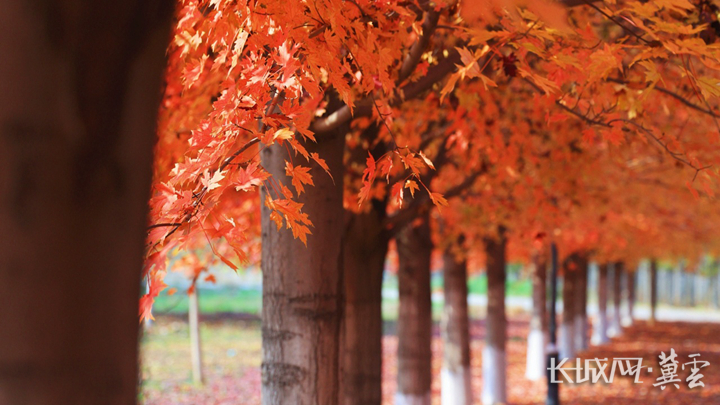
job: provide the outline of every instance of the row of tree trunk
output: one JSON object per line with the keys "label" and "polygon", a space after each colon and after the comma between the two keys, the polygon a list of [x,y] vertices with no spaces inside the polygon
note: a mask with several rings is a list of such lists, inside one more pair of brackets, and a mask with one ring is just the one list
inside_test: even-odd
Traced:
{"label": "row of tree trunk", "polygon": [[[151,155],[172,1],[84,2],[68,9],[56,1],[27,2],[12,0],[0,5],[0,25],[13,35],[0,37],[0,77],[6,78],[0,98],[0,258],[0,320],[0,403],[77,404],[129,404],[137,401],[137,311],[151,170]],[[313,165],[314,190],[297,198],[315,224],[306,246],[269,220],[269,209],[262,208],[263,323],[262,404],[376,404],[380,402],[382,317],[380,312],[382,268],[389,238],[383,225],[384,207],[350,220],[343,208],[343,175],[327,176],[322,168]],[[396,238],[400,260],[400,286],[398,403],[421,404],[429,403],[431,350],[430,255],[432,248],[427,212],[399,232]],[[489,296],[483,403],[505,402],[505,241],[501,231],[499,238],[487,240]],[[447,385],[444,403],[470,403],[466,291],[454,291],[464,283],[466,265],[449,260],[444,334],[448,342],[444,362]],[[325,158],[331,173],[344,173],[345,128],[340,128],[305,147]],[[286,149],[275,145],[262,150],[262,166],[285,185]],[[275,197],[263,187],[261,199]],[[41,242],[44,254],[37,254]]]}

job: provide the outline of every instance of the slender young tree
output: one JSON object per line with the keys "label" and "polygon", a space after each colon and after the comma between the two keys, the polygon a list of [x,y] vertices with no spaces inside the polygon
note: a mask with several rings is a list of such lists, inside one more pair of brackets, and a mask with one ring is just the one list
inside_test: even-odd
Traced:
{"label": "slender young tree", "polygon": [[188,320],[190,339],[191,358],[193,382],[196,384],[201,384],[204,382],[202,360],[202,347],[200,335],[199,310],[199,295],[196,285],[192,290],[188,292],[189,303]]}

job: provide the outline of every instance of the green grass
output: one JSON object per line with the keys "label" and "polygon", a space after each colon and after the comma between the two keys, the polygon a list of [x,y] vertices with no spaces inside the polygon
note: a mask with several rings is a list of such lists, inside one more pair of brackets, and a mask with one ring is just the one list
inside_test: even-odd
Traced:
{"label": "green grass", "polygon": [[[199,304],[201,313],[239,313],[260,314],[262,298],[261,291],[252,289],[223,288],[225,289],[199,289]],[[182,290],[178,290],[174,295],[170,296],[162,292],[157,298],[153,307],[153,313],[160,314],[168,313],[171,314],[178,314],[187,313],[188,309],[188,296]]]}
{"label": "green grass", "polygon": [[[200,311],[205,314],[228,313],[243,313],[260,315],[262,304],[261,291],[254,289],[220,288],[218,289],[199,289],[199,299]],[[184,291],[180,290],[170,297],[164,292],[159,295],[154,304],[153,313],[157,315],[166,314],[186,314],[188,310],[188,298]],[[531,280],[522,279],[508,281],[506,291],[508,296],[531,296]],[[483,295],[487,294],[487,278],[483,275],[474,275],[469,278],[468,285],[469,293]],[[383,317],[388,320],[396,319],[398,301],[394,298],[383,299]],[[397,290],[397,277],[393,275],[386,275],[383,287],[386,290]],[[443,281],[441,274],[434,274],[431,280],[432,291],[442,291]],[[438,302],[433,302],[433,315],[439,318],[442,308],[442,304]]]}
{"label": "green grass", "polygon": [[[147,330],[143,330],[141,345],[141,388],[139,394],[139,403],[168,404],[189,403],[190,398],[199,393],[204,400],[197,400],[192,403],[212,403],[207,401],[218,393],[212,391],[213,385],[197,386],[192,382],[188,323],[166,317],[160,318]],[[261,333],[259,322],[230,320],[201,322],[200,330],[203,353],[204,373],[207,380],[218,381],[227,376],[241,378],[248,369],[256,369],[260,367],[261,359]]]}

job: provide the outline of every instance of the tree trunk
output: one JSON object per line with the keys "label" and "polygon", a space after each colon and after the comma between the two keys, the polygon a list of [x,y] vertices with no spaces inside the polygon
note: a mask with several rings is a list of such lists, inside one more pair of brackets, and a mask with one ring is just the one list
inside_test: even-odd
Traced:
{"label": "tree trunk", "polygon": [[613,303],[614,303],[610,334],[612,337],[618,336],[622,333],[621,316],[621,312],[620,310],[622,298],[622,279],[624,271],[623,270],[624,265],[621,261],[614,264],[613,275]]}
{"label": "tree trunk", "polygon": [[566,358],[571,359],[575,357],[575,346],[574,341],[575,335],[574,331],[575,327],[575,322],[574,318],[576,301],[575,296],[576,283],[578,271],[570,268],[570,262],[575,259],[572,256],[565,261],[563,268],[563,309],[562,326],[560,331],[559,348],[560,358]]}
{"label": "tree trunk", "polygon": [[[340,316],[342,312],[342,239],[344,227],[343,188],[345,128],[341,128],[319,138],[317,143],[309,142],[304,146],[311,152],[317,152],[326,162],[334,176],[334,180],[314,162],[311,166],[311,173],[315,185],[297,198],[313,223],[312,234],[308,236],[307,246],[293,236],[290,230],[278,227],[269,217],[271,212],[266,205],[262,206],[262,271],[263,275],[262,338],[263,357],[262,362],[262,405],[282,405],[291,403],[301,405],[335,405],[338,400]],[[264,149],[261,154],[262,165],[279,182],[293,189],[285,173],[285,160],[289,159],[287,146],[275,144]],[[263,186],[260,199],[265,202],[269,191]]]}
{"label": "tree trunk", "polygon": [[170,2],[131,1],[113,2],[7,1],[0,2],[0,55],[0,76],[3,80],[0,95],[0,295],[0,404],[134,404],[137,400],[138,366],[138,303],[150,188],[153,147],[171,13]]}
{"label": "tree trunk", "polygon": [[663,271],[666,287],[665,294],[665,303],[668,305],[674,305],[674,295],[675,291],[674,286],[676,285],[675,276],[675,271],[671,269],[667,269]]}
{"label": "tree trunk", "polygon": [[682,306],[683,286],[683,273],[682,264],[680,263],[677,267],[674,274],[674,280],[672,284],[674,289],[673,294],[673,306]]}
{"label": "tree trunk", "polygon": [[688,305],[691,307],[695,307],[697,303],[696,296],[697,290],[695,287],[696,282],[695,281],[697,274],[695,273],[689,273],[685,276],[687,276],[688,282],[687,281],[688,287]]}
{"label": "tree trunk", "polygon": [[441,397],[443,405],[472,405],[472,390],[471,381],[469,323],[467,295],[468,295],[467,278],[467,263],[464,259],[459,262],[449,247],[444,253],[444,304],[442,325],[443,347],[443,366],[441,372]]}
{"label": "tree trunk", "polygon": [[577,273],[576,278],[575,303],[574,315],[575,323],[573,331],[575,335],[574,339],[575,349],[576,353],[588,349],[588,340],[587,336],[588,332],[587,319],[587,295],[588,273],[588,261],[586,255],[577,255],[575,260]]}
{"label": "tree trunk", "polygon": [[199,310],[197,285],[195,288],[188,294],[189,302],[189,309],[188,313],[190,338],[192,370],[193,382],[197,384],[203,384],[202,361],[202,357],[200,333],[199,322]]}
{"label": "tree trunk", "polygon": [[650,326],[654,325],[656,321],[656,311],[657,307],[658,291],[658,284],[657,261],[653,258],[650,263],[650,313],[649,322]]}
{"label": "tree trunk", "polygon": [[607,312],[608,290],[608,263],[598,265],[598,310],[597,325],[595,329],[595,344],[604,344],[609,342],[608,333],[608,319]]}
{"label": "tree trunk", "polygon": [[349,217],[343,250],[344,263],[345,309],[343,323],[343,341],[341,385],[341,405],[380,405],[382,400],[382,283],[385,259],[388,247],[388,236],[382,225],[385,207],[383,203],[381,209],[374,209],[367,213],[360,214],[346,213]]}
{"label": "tree trunk", "polygon": [[430,273],[432,245],[428,212],[419,216],[420,223],[416,225],[411,224],[404,227],[398,234],[396,239],[399,262],[398,278],[399,284],[399,309],[397,325],[398,345],[398,383],[396,397],[396,405],[429,405],[431,396],[431,339],[432,327]]}
{"label": "tree trunk", "polygon": [[544,378],[546,374],[545,341],[545,335],[547,331],[546,312],[546,279],[547,267],[546,256],[540,252],[536,252],[533,257],[532,292],[533,305],[527,347],[526,378],[530,380],[536,381]]}
{"label": "tree trunk", "polygon": [[482,403],[488,405],[506,403],[507,394],[506,383],[506,357],[507,323],[505,309],[506,270],[506,247],[507,241],[504,234],[504,230],[500,229],[498,239],[492,238],[485,238],[486,263],[486,268],[488,283],[488,298],[486,332],[486,343],[483,349],[482,364],[483,380]]}
{"label": "tree trunk", "polygon": [[628,324],[632,325],[634,322],[634,308],[636,296],[636,282],[637,271],[627,271],[626,281],[628,310]]}

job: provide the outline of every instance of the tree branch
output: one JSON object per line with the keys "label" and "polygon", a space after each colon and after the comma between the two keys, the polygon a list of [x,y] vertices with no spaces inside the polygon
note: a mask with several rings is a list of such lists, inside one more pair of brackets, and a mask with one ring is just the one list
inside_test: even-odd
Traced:
{"label": "tree branch", "polygon": [[[427,74],[417,81],[404,85],[397,91],[398,95],[390,105],[394,107],[399,105],[403,102],[417,97],[421,94],[430,89],[435,83],[439,82],[455,70],[455,65],[461,62],[460,56],[458,52],[453,50],[449,56],[436,65],[429,68]],[[355,105],[354,114],[352,114],[349,107],[345,105],[322,119],[316,119],[311,126],[311,130],[317,135],[323,135],[329,133],[340,126],[353,118],[362,117],[366,117],[371,115],[373,106],[372,97],[370,96],[364,98]]]}
{"label": "tree branch", "polygon": [[411,75],[419,62],[422,55],[429,44],[430,40],[436,29],[440,14],[434,9],[428,12],[422,25],[423,29],[422,35],[412,46],[401,67],[397,82],[397,83],[401,83]]}
{"label": "tree branch", "polygon": [[[711,116],[715,118],[720,118],[720,114],[708,109],[702,107],[698,105],[693,103],[686,98],[676,93],[662,87],[658,86],[654,86],[653,89],[665,94],[679,101],[683,104],[695,110]],[[608,78],[607,81],[609,82],[626,85],[631,83],[620,79]]]}
{"label": "tree branch", "polygon": [[[428,194],[423,194],[417,198],[406,208],[400,211],[394,215],[386,218],[383,222],[383,227],[389,231],[392,236],[415,219],[418,213],[432,203]],[[481,167],[468,176],[460,183],[446,191],[443,195],[446,198],[451,198],[459,195],[474,184],[475,180],[481,175],[487,172],[488,167],[484,160]]]}

